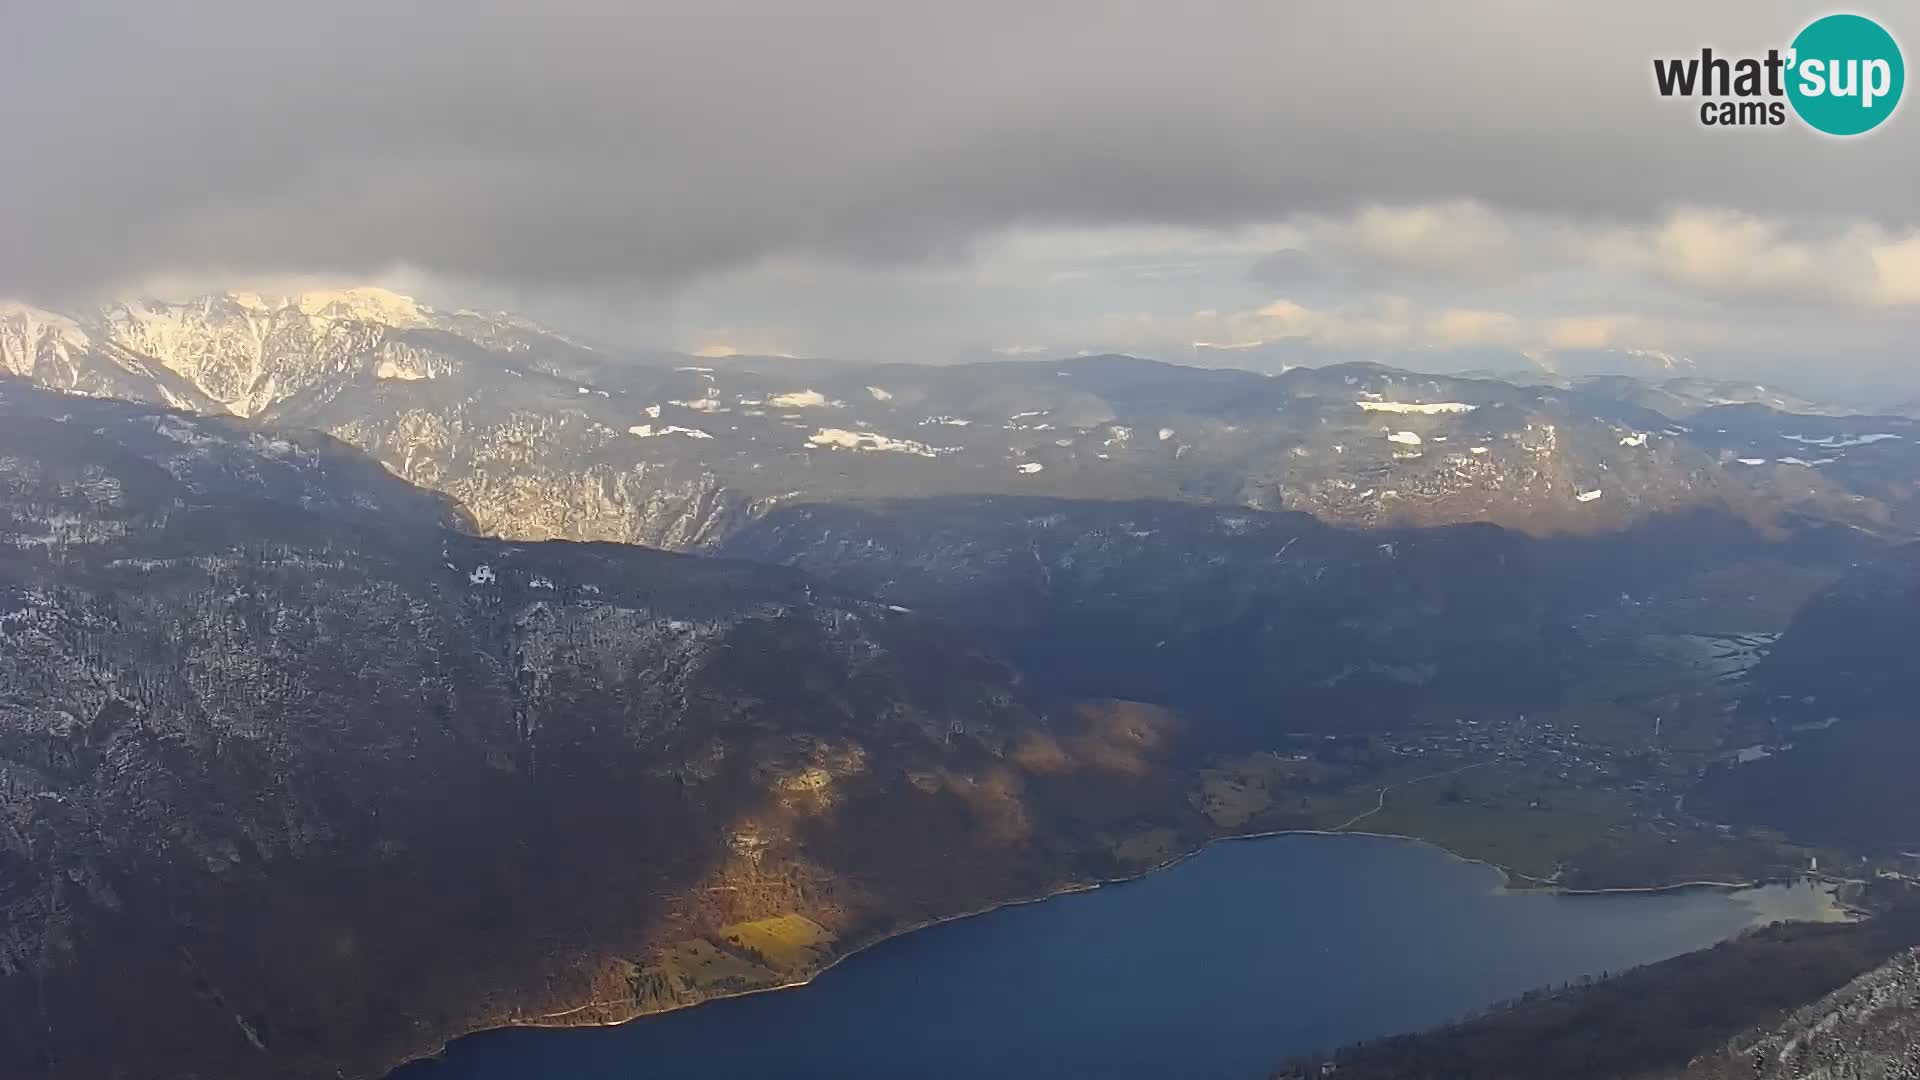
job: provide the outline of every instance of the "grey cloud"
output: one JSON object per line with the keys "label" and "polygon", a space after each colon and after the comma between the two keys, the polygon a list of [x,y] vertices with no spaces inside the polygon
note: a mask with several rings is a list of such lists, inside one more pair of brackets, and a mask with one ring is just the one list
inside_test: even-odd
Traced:
{"label": "grey cloud", "polygon": [[1641,222],[1678,203],[1726,206],[1773,214],[1861,216],[1895,227],[1920,222],[1912,116],[1891,133],[1839,144],[1797,130],[1703,131],[1684,104],[1653,95],[1650,57],[1779,45],[1818,8],[1734,0],[1692,4],[1302,4],[1246,2],[778,0],[565,0],[535,8],[478,0],[303,4],[11,3],[8,57],[0,81],[0,292],[42,297],[167,274],[372,273],[393,265],[519,287],[681,282],[780,252],[888,261],[961,250],[984,230],[1025,223],[1230,225],[1378,203],[1471,198],[1505,209]]}
{"label": "grey cloud", "polygon": [[1281,290],[1334,283],[1347,276],[1335,267],[1307,252],[1296,248],[1289,248],[1276,251],[1254,260],[1247,270],[1247,279],[1258,285]]}
{"label": "grey cloud", "polygon": [[1245,275],[1248,282],[1281,295],[1335,295],[1397,291],[1432,291],[1449,283],[1447,276],[1423,267],[1401,265],[1390,260],[1350,250],[1317,235],[1313,239],[1317,246],[1315,250],[1291,248],[1274,251],[1250,262]]}

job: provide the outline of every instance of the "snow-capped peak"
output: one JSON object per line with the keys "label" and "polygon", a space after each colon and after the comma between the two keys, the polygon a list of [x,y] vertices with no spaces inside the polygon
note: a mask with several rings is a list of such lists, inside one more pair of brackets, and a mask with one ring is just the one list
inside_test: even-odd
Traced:
{"label": "snow-capped peak", "polygon": [[291,298],[289,302],[307,316],[341,318],[399,327],[418,327],[428,325],[430,312],[410,297],[381,288],[368,286],[337,290],[310,291]]}
{"label": "snow-capped peak", "polygon": [[21,303],[0,301],[0,369],[15,375],[32,376],[43,355],[71,368],[72,354],[86,351],[91,345],[91,339],[76,321],[66,316]]}
{"label": "snow-capped peak", "polygon": [[0,301],[0,319],[20,326],[37,335],[49,335],[74,348],[86,348],[90,343],[90,339],[79,323],[67,316],[23,303],[8,301]]}
{"label": "snow-capped peak", "polygon": [[499,353],[526,349],[537,332],[512,317],[444,315],[400,293],[373,285],[282,294],[237,291],[182,298],[133,297],[65,315],[20,303],[0,301],[0,371],[71,392],[130,397],[183,408],[253,417],[302,394],[327,396],[358,377],[408,382],[451,375],[459,366],[458,354],[427,338],[409,339],[401,331],[435,330]]}

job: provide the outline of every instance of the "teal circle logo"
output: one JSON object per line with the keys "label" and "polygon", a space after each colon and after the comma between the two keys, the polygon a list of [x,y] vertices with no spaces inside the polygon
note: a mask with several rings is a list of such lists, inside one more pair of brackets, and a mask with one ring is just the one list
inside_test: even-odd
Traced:
{"label": "teal circle logo", "polygon": [[1822,17],[1803,28],[1792,42],[1787,95],[1797,115],[1810,126],[1829,135],[1848,136],[1866,133],[1884,122],[1897,107],[1904,85],[1904,63],[1898,46],[1891,35],[1874,20],[1850,13]]}

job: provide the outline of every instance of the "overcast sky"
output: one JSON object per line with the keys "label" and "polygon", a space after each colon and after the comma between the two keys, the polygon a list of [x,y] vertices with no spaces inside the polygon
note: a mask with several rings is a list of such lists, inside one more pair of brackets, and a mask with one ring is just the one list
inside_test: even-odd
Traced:
{"label": "overcast sky", "polygon": [[[1911,102],[1872,136],[1835,141],[1801,127],[1706,130],[1692,105],[1654,95],[1652,57],[1779,48],[1826,6],[1756,2],[1384,2],[681,0],[546,2],[537,17],[481,0],[286,5],[0,0],[9,45],[0,68],[0,293],[58,306],[87,296],[320,278],[396,282],[436,300],[518,305],[624,342],[919,361],[1116,348],[1179,359],[1201,342],[1259,356],[1276,346],[1363,353],[1636,349],[1739,363],[1904,364],[1920,317],[1920,118]],[[1906,4],[1866,8],[1913,50],[1920,19]]]}

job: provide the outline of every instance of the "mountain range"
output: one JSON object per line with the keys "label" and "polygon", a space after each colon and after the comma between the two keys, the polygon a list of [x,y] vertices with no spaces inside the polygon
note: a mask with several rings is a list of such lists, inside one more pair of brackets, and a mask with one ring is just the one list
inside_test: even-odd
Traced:
{"label": "mountain range", "polygon": [[888,496],[1019,494],[1081,499],[1148,498],[1311,513],[1327,523],[1358,526],[1489,522],[1532,533],[1613,529],[1662,511],[1704,504],[1804,509],[1873,530],[1912,533],[1920,523],[1914,490],[1920,421],[1779,411],[1798,402],[1759,389],[1681,377],[1657,384],[1604,376],[1554,386],[1418,375],[1369,364],[1294,369],[1276,376],[1103,357],[931,367],[794,360],[633,357],[581,343],[512,316],[438,311],[377,289],[267,298],[246,294],[123,303],[66,316],[16,306],[0,312],[0,364],[42,386],[324,431],[365,451],[407,481],[453,496],[486,534],[515,539],[605,540],[705,551],[780,503]]}
{"label": "mountain range", "polygon": [[1848,800],[1856,780],[1905,808],[1895,750],[1910,747],[1911,540],[1920,535],[1920,420],[1851,414],[1750,386],[1598,377],[1527,385],[1355,364],[1266,375],[1113,357],[946,366],[624,354],[505,315],[439,311],[378,289],[274,297],[234,294],[72,312],[0,308],[0,991],[0,1072],[51,1076],[372,1075],[480,1026],[600,1022],[805,977],[850,949],[928,920],[1142,870],[1216,833],[1189,794],[1196,768],[1295,739],[1392,733],[1422,716],[1525,715],[1551,706],[1627,641],[1759,634],[1766,655],[1740,673],[1731,730],[1754,745],[1688,793],[1730,825],[1771,827],[1849,852],[1897,852],[1911,837]]}

